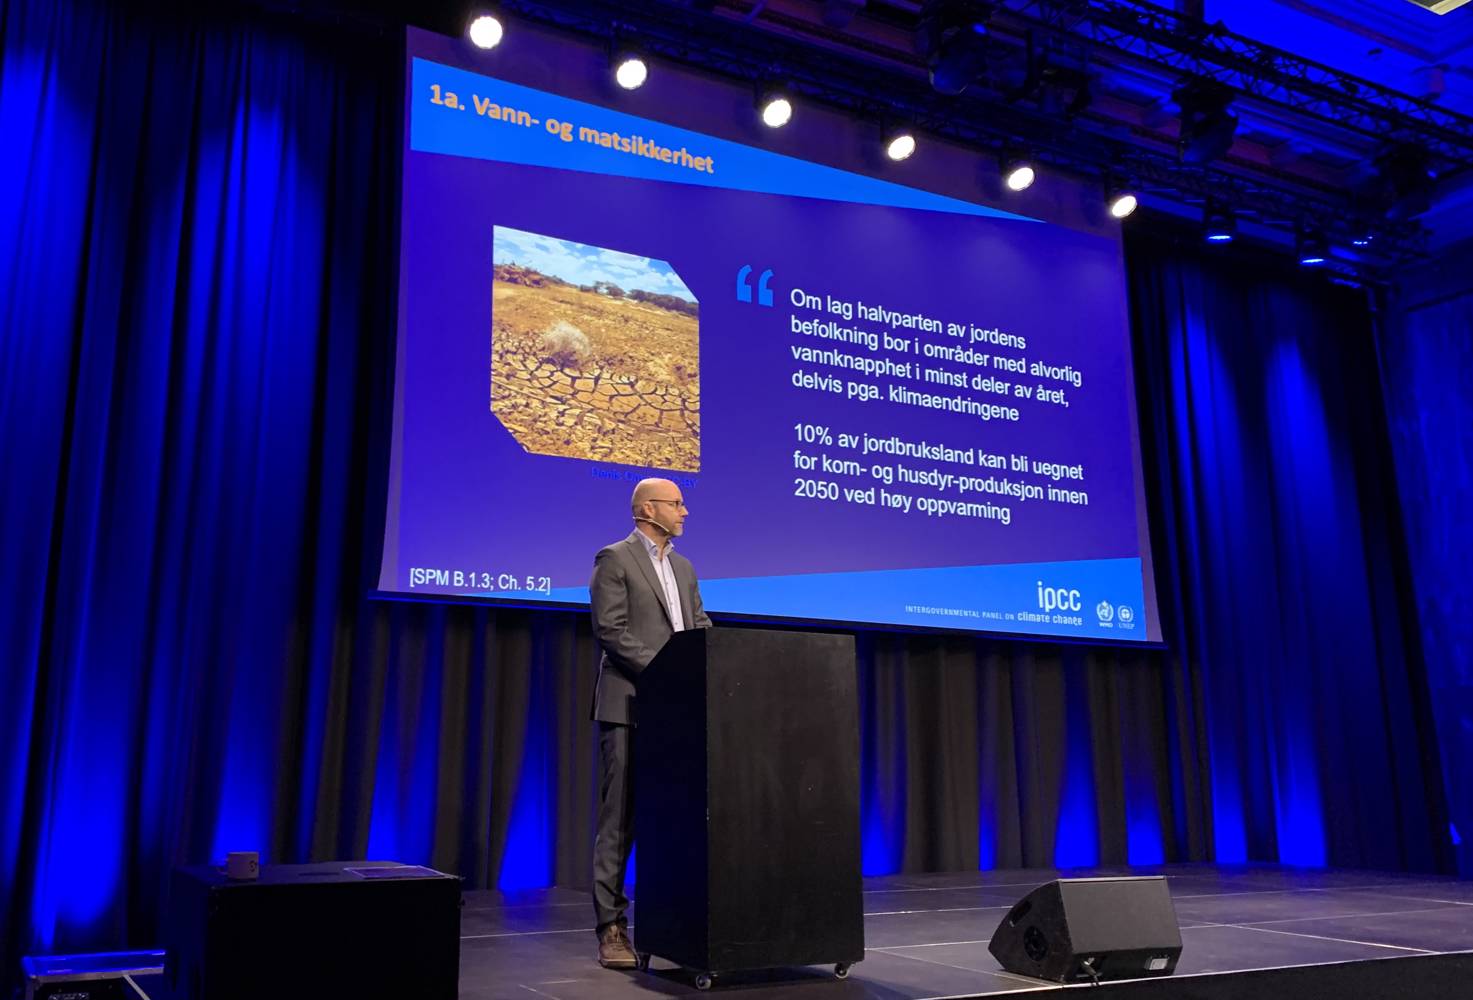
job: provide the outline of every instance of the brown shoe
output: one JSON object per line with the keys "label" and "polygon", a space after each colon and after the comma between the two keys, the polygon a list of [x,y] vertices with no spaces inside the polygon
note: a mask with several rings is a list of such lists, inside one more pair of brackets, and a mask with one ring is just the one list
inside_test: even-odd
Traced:
{"label": "brown shoe", "polygon": [[637,967],[638,960],[624,926],[618,923],[611,923],[603,928],[599,933],[598,961],[601,966],[612,969],[632,969]]}

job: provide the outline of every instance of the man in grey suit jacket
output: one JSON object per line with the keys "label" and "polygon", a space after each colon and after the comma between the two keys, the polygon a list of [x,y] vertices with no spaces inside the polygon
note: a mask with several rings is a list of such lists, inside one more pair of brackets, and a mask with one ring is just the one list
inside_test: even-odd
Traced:
{"label": "man in grey suit jacket", "polygon": [[637,959],[628,936],[624,876],[633,839],[633,791],[630,768],[634,732],[637,678],[675,631],[710,627],[691,563],[673,550],[673,539],[681,534],[688,512],[677,484],[665,479],[646,479],[637,484],[630,502],[636,529],[627,537],[598,551],[590,584],[593,625],[602,653],[592,710],[598,728],[601,765],[600,806],[593,861],[593,895],[601,965],[612,968],[634,968]]}

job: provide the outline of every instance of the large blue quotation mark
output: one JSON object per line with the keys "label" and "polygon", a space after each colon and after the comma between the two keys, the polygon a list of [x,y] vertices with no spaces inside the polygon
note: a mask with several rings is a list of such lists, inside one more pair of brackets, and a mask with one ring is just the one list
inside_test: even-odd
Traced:
{"label": "large blue quotation mark", "polygon": [[[749,279],[753,269],[751,265],[745,265],[737,272],[736,285],[736,296],[738,301],[750,303],[752,299],[752,290]],[[757,289],[759,306],[769,307],[773,306],[773,294],[769,287],[769,283],[773,275],[773,270],[767,269],[760,275]]]}

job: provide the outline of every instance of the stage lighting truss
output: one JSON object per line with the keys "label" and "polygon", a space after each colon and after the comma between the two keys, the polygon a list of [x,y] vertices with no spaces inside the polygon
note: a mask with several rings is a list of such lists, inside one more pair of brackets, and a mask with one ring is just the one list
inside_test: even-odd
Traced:
{"label": "stage lighting truss", "polygon": [[1262,104],[1273,105],[1380,141],[1391,135],[1409,137],[1438,157],[1465,163],[1473,156],[1473,118],[1263,44],[1150,0],[996,0],[996,9],[1036,25],[1067,33],[1099,49],[1112,51],[1151,65],[1173,70],[1186,79],[1210,81]]}
{"label": "stage lighting truss", "polygon": [[[820,20],[821,5],[714,2],[708,10],[665,0],[501,0],[500,6],[525,18],[586,35],[605,36],[611,19],[637,26],[647,53],[735,80],[761,80],[780,72],[791,87],[787,95],[870,120],[878,107],[923,126],[930,135],[996,154],[1012,141],[1027,141],[1036,164],[1081,177],[1104,178],[1113,168],[1129,172],[1136,193],[1164,205],[1199,206],[1214,198],[1287,243],[1293,240],[1292,219],[1302,218],[1340,245],[1370,236],[1357,273],[1368,274],[1422,255],[1426,236],[1414,220],[1390,218],[1347,185],[1331,184],[1246,161],[1183,164],[1174,150],[1099,111],[1098,101],[1071,123],[1040,96],[1020,100],[1017,80],[995,80],[988,70],[958,98],[937,93],[925,75],[929,61],[915,54],[921,12],[903,5],[867,4],[843,31]],[[1473,163],[1473,119],[1329,69],[1142,0],[994,0],[971,8],[989,10],[987,56],[994,56],[1005,32],[1018,53],[1031,31],[1049,39],[1046,63],[1080,71],[1074,83],[1088,83],[1092,58],[1174,74],[1179,83],[1212,82],[1232,93],[1232,112],[1273,107],[1340,128],[1360,142],[1396,140],[1423,149],[1443,182]]]}

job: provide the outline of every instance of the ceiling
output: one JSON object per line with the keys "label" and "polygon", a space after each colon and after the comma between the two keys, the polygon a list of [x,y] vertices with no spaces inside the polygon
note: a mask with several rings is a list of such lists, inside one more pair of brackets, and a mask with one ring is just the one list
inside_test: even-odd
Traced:
{"label": "ceiling", "polygon": [[[1189,216],[1222,191],[1263,234],[1290,243],[1309,218],[1356,219],[1355,227],[1385,223],[1395,231],[1379,234],[1375,245],[1424,256],[1473,234],[1473,4],[1440,16],[1405,0],[1084,0],[972,0],[972,8],[990,10],[993,48],[986,77],[929,119],[941,129],[991,116],[1042,131],[1035,144],[1058,168],[1090,169],[1068,147],[1094,144],[1097,170],[1127,169],[1147,190],[1147,203]],[[915,51],[916,28],[929,8],[919,0],[670,0],[633,6],[706,8],[733,27],[786,37],[812,49],[814,64],[836,49],[879,64],[894,76],[925,74]],[[1229,152],[1202,168],[1174,164],[1182,114],[1175,92],[1189,79],[1213,80],[1233,91],[1232,112],[1240,121]],[[1086,112],[1062,119],[1033,95],[1019,98],[1017,83],[1037,41],[1056,65],[1088,76],[1090,100]],[[1434,151],[1425,172],[1437,178],[1431,210],[1400,208],[1391,222],[1380,217],[1386,172],[1383,156],[1409,147]],[[1405,262],[1345,248],[1346,266],[1371,271]],[[904,108],[897,79],[890,90]]]}
{"label": "ceiling", "polygon": [[[1285,247],[1308,225],[1325,230],[1345,271],[1376,278],[1473,234],[1473,3],[1440,16],[1404,0],[952,0],[991,12],[988,70],[960,96],[938,95],[927,82],[927,63],[916,47],[917,29],[928,9],[922,0],[488,0],[506,13],[586,36],[635,38],[651,55],[746,83],[781,75],[801,97],[859,117],[903,116],[922,130],[993,155],[1016,139],[1026,140],[1043,166],[1100,181],[1126,176],[1150,207],[1198,220],[1212,201],[1234,205],[1243,234]],[[1207,80],[1231,90],[1237,133],[1225,155],[1200,165],[1180,163],[1181,85]],[[1382,158],[1389,150],[1432,149],[1429,171],[1437,176],[1431,209],[1386,214]],[[371,8],[439,31],[461,31],[470,0],[249,0],[269,5]],[[1076,106],[1041,87],[1019,86],[1034,64],[1036,48],[1058,79],[1087,79],[1088,99]],[[1353,232],[1377,232],[1368,248],[1352,249]]]}
{"label": "ceiling", "polygon": [[1407,0],[1204,0],[1204,18],[1223,22],[1230,29],[1272,46],[1294,52],[1360,78],[1386,85],[1410,96],[1433,100],[1442,106],[1473,115],[1473,5],[1440,16]]}
{"label": "ceiling", "polygon": [[[1207,21],[1220,21],[1235,32],[1316,61],[1343,72],[1473,117],[1473,3],[1439,16],[1409,0],[1203,0],[1203,15]],[[1418,220],[1427,230],[1431,249],[1473,236],[1473,184],[1466,179],[1443,186],[1432,208]]]}

